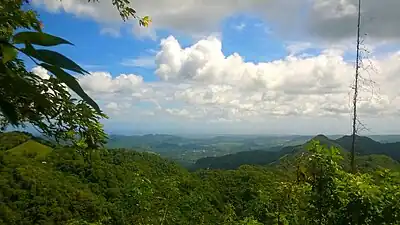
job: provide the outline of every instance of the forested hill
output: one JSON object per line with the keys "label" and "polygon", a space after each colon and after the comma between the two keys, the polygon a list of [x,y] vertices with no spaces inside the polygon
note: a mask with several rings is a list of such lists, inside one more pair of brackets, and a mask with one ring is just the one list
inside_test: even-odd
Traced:
{"label": "forested hill", "polygon": [[[348,224],[356,218],[357,224],[397,224],[400,220],[400,206],[398,202],[400,194],[400,176],[398,172],[383,171],[373,167],[376,159],[365,158],[357,163],[369,167],[368,173],[354,174],[347,173],[337,162],[338,155],[312,142],[306,158],[299,157],[294,164],[263,166],[242,166],[235,170],[202,170],[191,173],[177,164],[154,154],[121,149],[112,149],[83,150],[58,146],[49,146],[44,143],[40,143],[27,133],[0,133],[0,224],[15,225],[59,225],[86,225],[90,224],[103,225],[129,225],[133,224],[178,225],[197,224],[212,225],[313,224]],[[305,149],[301,148],[286,148],[282,150],[293,156]],[[337,145],[324,137],[316,137],[322,144]],[[301,168],[299,176],[296,168]],[[319,212],[315,208],[323,210]]]}
{"label": "forested hill", "polygon": [[[279,161],[280,158],[287,156],[291,157],[305,150],[309,142],[309,141],[301,145],[283,147],[278,151],[245,151],[218,157],[208,157],[197,160],[192,169],[235,169],[243,165],[267,165]],[[357,160],[364,163],[360,163],[365,166],[367,161],[369,166],[377,167],[379,166],[391,168],[398,167],[399,163],[396,161],[400,160],[400,142],[390,143],[381,143],[373,140],[367,137],[357,136],[356,138],[357,152],[358,153]],[[330,139],[323,135],[318,135],[311,139],[318,141],[323,145],[327,147],[335,147],[341,150],[345,157],[344,161],[348,161],[348,152],[351,148],[351,136],[344,136],[334,140]]]}
{"label": "forested hill", "polygon": [[[396,160],[400,160],[400,142],[386,143],[382,143],[375,141],[372,139],[368,137],[361,136],[357,136],[356,139],[357,152],[362,155],[377,154],[381,154],[389,156],[394,159]],[[335,142],[342,146],[343,148],[347,149],[351,149],[352,137],[350,136],[345,136],[343,137],[335,140]]]}
{"label": "forested hill", "polygon": [[55,145],[56,144],[50,141],[33,135],[31,133],[18,131],[13,131],[11,132],[0,132],[0,150],[4,150],[11,149],[31,140],[42,144],[50,147],[54,147]]}

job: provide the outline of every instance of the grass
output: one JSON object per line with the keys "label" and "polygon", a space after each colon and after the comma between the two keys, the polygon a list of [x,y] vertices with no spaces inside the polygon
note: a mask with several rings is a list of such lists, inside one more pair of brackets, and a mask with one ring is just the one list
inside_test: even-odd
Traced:
{"label": "grass", "polygon": [[31,157],[37,159],[42,159],[46,157],[52,150],[52,148],[32,140],[28,140],[28,141],[17,146],[7,151],[10,155],[17,156],[26,156]]}

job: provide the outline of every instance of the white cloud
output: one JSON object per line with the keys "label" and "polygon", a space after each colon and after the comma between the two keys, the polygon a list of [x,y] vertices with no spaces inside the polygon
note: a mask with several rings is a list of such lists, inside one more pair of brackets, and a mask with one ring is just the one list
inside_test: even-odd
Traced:
{"label": "white cloud", "polygon": [[159,66],[155,73],[164,80],[169,81],[191,80],[219,84],[228,84],[242,89],[253,90],[260,90],[267,89],[271,91],[280,91],[290,94],[323,93],[328,94],[342,91],[347,88],[340,81],[342,74],[352,72],[351,67],[338,65],[345,64],[342,56],[333,51],[325,51],[321,55],[311,58],[300,59],[295,57],[290,57],[280,60],[255,64],[251,62],[245,62],[239,54],[235,53],[229,56],[225,56],[222,51],[222,43],[217,39],[213,37],[200,41],[188,48],[182,49],[178,42],[174,37],[171,36],[161,42],[161,50],[156,57],[156,62]]}
{"label": "white cloud", "polygon": [[[285,20],[281,25],[290,25],[292,21],[285,22],[291,20],[295,14],[299,11],[302,1],[283,0],[263,1],[256,0],[236,1],[227,0],[211,1],[212,0],[200,1],[172,0],[140,0],[138,1],[132,1],[132,5],[140,15],[150,15],[152,18],[152,28],[170,29],[175,31],[179,31],[196,36],[208,34],[220,31],[220,22],[224,19],[238,13],[256,12],[260,15],[266,15],[266,19],[273,20],[279,22]],[[45,5],[49,11],[56,12],[61,10],[75,15],[85,17],[89,17],[101,23],[112,23],[120,21],[122,23],[120,16],[116,9],[112,6],[110,1],[103,1],[92,3],[80,0],[65,0],[61,1],[45,0],[33,0],[34,5]],[[136,34],[143,32],[137,28],[137,23],[134,21],[133,29]],[[291,13],[283,16],[282,10],[291,11]],[[154,36],[153,30],[150,32],[148,28],[144,30]]]}
{"label": "white cloud", "polygon": [[[300,37],[299,35],[316,37],[323,41],[335,42],[339,40],[347,40],[354,37],[357,20],[356,16],[357,0],[272,0],[268,1],[250,0],[242,1],[222,0],[216,1],[212,0],[198,1],[176,0],[138,0],[132,1],[132,5],[140,15],[150,15],[153,20],[152,29],[139,29],[135,21],[132,29],[138,36],[149,35],[155,40],[155,29],[159,28],[185,32],[194,35],[202,35],[220,31],[220,23],[225,19],[238,13],[258,15],[275,28],[274,30],[284,37]],[[397,24],[400,19],[398,11],[400,4],[399,0],[385,0],[384,2],[373,0],[362,0],[362,32],[377,41],[389,41],[398,40],[400,36],[400,28]],[[32,0],[35,5],[45,4],[48,10],[54,12],[62,10],[80,16],[89,17],[101,23],[123,23],[116,9],[112,6],[110,1],[104,1],[89,3],[83,0],[65,0],[61,1],[47,0]]]}
{"label": "white cloud", "polygon": [[105,105],[105,106],[107,109],[114,110],[118,110],[119,108],[117,103],[113,102],[110,102]]}
{"label": "white cloud", "polygon": [[[345,62],[342,51],[326,50],[317,56],[289,56],[284,59],[260,63],[245,62],[238,53],[226,56],[221,51],[222,44],[217,38],[211,37],[200,41],[189,47],[183,49],[175,38],[171,36],[161,42],[161,48],[156,57],[157,74],[162,81],[144,82],[143,77],[133,74],[112,75],[106,72],[92,72],[91,75],[78,77],[79,82],[86,91],[99,102],[111,117],[110,121],[128,126],[137,126],[147,128],[157,124],[161,127],[169,126],[184,129],[203,129],[231,131],[237,129],[243,132],[284,132],[299,131],[300,126],[306,126],[299,132],[347,132],[349,127],[350,111],[350,98],[349,93],[354,71],[352,63]],[[360,99],[359,112],[362,118],[368,121],[384,117],[388,120],[398,117],[400,110],[399,86],[400,52],[371,59],[378,72],[371,77],[379,85],[374,90],[380,92],[371,97],[371,92],[363,92]],[[386,125],[374,123],[373,129],[381,131],[387,129]],[[43,73],[42,69],[34,68],[37,73]]]}
{"label": "white cloud", "polygon": [[247,25],[243,22],[239,24],[233,26],[234,29],[238,31],[242,31],[246,26]]}
{"label": "white cloud", "polygon": [[287,50],[289,55],[293,56],[303,52],[304,51],[311,48],[313,46],[312,43],[308,42],[288,42],[286,46],[286,50]]}
{"label": "white cloud", "polygon": [[47,70],[42,67],[36,66],[38,67],[34,67],[31,72],[35,74],[41,78],[44,79],[49,79],[50,77],[50,75],[49,75]]}
{"label": "white cloud", "polygon": [[121,65],[129,67],[138,67],[147,68],[151,68],[155,67],[155,60],[154,56],[142,56],[144,57],[140,57],[132,59],[124,59],[121,63]]}
{"label": "white cloud", "polygon": [[82,76],[78,78],[82,86],[84,86],[88,91],[93,92],[101,92],[105,93],[114,92],[122,92],[124,93],[134,91],[136,87],[140,86],[143,82],[143,77],[132,74],[122,74],[117,77],[117,79],[113,79],[109,73],[105,72],[94,72],[89,75]]}
{"label": "white cloud", "polygon": [[[358,0],[313,0],[311,10],[309,14],[308,25],[308,29],[314,32],[320,37],[334,40],[352,37],[354,36],[357,20],[357,6]],[[400,37],[400,29],[397,24],[400,18],[398,11],[400,7],[400,1],[394,0],[377,1],[373,0],[362,0],[362,24],[361,26],[362,34],[367,33],[369,37],[380,40],[398,40]]]}

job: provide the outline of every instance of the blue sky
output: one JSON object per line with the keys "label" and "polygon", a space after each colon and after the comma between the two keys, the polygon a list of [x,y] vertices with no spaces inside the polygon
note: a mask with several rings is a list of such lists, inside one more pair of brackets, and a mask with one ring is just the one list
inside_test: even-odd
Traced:
{"label": "blue sky", "polygon": [[[140,67],[125,66],[121,64],[124,60],[152,56],[159,48],[159,40],[167,37],[172,34],[179,36],[179,40],[182,46],[186,47],[194,42],[194,38],[190,35],[179,32],[174,33],[169,31],[162,30],[157,32],[157,41],[150,38],[135,38],[131,31],[126,27],[122,28],[118,37],[114,37],[109,34],[101,34],[102,26],[95,21],[85,18],[81,18],[64,12],[54,13],[49,12],[41,6],[36,9],[45,26],[44,31],[48,33],[62,37],[73,43],[76,47],[64,46],[55,48],[66,55],[78,62],[89,70],[98,69],[104,69],[113,74],[130,73],[137,73],[143,75],[146,81],[152,81],[158,79],[154,74],[154,70]],[[238,52],[246,60],[254,62],[259,62],[279,59],[287,55],[287,51],[284,42],[272,33],[269,33],[271,28],[263,21],[259,18],[249,15],[236,15],[227,18],[220,22],[220,30],[224,43],[222,51],[228,55]]]}
{"label": "blue sky", "polygon": [[[77,62],[93,74],[78,78],[83,88],[98,101],[110,119],[104,122],[106,129],[111,132],[194,133],[273,133],[307,134],[324,133],[332,134],[349,132],[350,113],[349,96],[354,70],[354,48],[355,4],[350,1],[321,0],[301,1],[284,0],[235,2],[226,0],[216,1],[194,1],[188,2],[183,0],[135,1],[133,5],[141,15],[150,15],[153,21],[149,28],[139,28],[136,21],[122,22],[115,9],[105,0],[98,3],[86,3],[76,0],[33,0],[32,7],[37,10],[44,25],[44,31],[65,38],[76,46],[60,46],[55,49]],[[395,27],[397,15],[390,7],[377,7],[373,0],[364,0],[362,33],[368,33],[364,44],[371,52],[368,56],[379,70],[373,73],[373,78],[379,85],[380,92],[371,98],[372,86],[368,86],[361,96],[360,112],[365,122],[370,125],[370,133],[396,133],[399,126],[387,127],[381,120],[397,122],[397,95],[395,74],[400,70],[397,60],[399,29]],[[37,73],[47,73],[36,68]],[[388,0],[392,4],[399,4],[392,0]]]}

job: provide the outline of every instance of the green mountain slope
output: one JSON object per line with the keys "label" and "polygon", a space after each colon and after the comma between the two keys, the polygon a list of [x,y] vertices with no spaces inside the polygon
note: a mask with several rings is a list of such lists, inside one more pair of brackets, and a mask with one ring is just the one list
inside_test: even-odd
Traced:
{"label": "green mountain slope", "polygon": [[265,165],[271,163],[275,161],[282,155],[278,152],[274,152],[255,150],[257,151],[248,151],[240,152],[233,154],[229,154],[224,156],[216,157],[208,157],[197,160],[195,164],[192,167],[193,170],[198,169],[235,169],[243,165]]}
{"label": "green mountain slope", "polygon": [[[88,154],[81,154],[75,149],[58,146],[56,151],[31,139],[9,150],[0,151],[0,224],[17,225],[45,224],[50,225],[62,224],[71,225],[96,224],[111,225],[149,224],[180,225],[196,224],[213,225],[277,224],[276,219],[285,218],[289,224],[314,224],[315,218],[321,218],[313,214],[320,195],[310,191],[319,190],[312,180],[303,180],[300,184],[295,171],[271,166],[241,166],[236,170],[201,170],[191,173],[177,164],[153,154],[121,149],[108,150],[104,149],[93,150]],[[350,224],[347,209],[356,203],[367,201],[358,215],[368,215],[367,219],[368,223],[360,222],[360,224],[396,224],[400,219],[398,200],[394,197],[399,195],[400,176],[395,173],[388,174],[387,179],[379,175],[379,181],[369,180],[369,176],[349,174],[338,167],[326,175],[333,178],[335,185],[331,183],[319,189],[328,194],[322,198],[324,207],[329,209],[333,216],[329,224]],[[287,147],[281,154],[294,155],[304,151],[304,145],[299,145],[291,148]],[[369,167],[378,158],[374,157],[359,159]],[[252,158],[260,160],[267,151],[257,151]],[[305,175],[309,179],[316,177],[311,167]],[[318,139],[328,145],[335,144],[319,135]],[[391,163],[389,157],[378,157],[385,164]],[[325,163],[324,168],[336,168],[333,164]],[[249,219],[257,220],[261,223],[248,223]],[[242,159],[248,152],[238,154]],[[377,216],[376,212],[389,212]],[[331,205],[341,201],[341,206]],[[373,196],[384,196],[378,199]]]}
{"label": "green mountain slope", "polygon": [[[277,165],[282,161],[289,162],[293,162],[301,153],[305,151],[308,145],[312,140],[317,141],[322,145],[329,148],[334,147],[339,149],[344,158],[342,164],[348,171],[349,159],[349,146],[347,137],[340,138],[336,140],[333,140],[323,135],[318,135],[301,145],[283,147],[281,150],[275,152],[261,151],[246,151],[219,157],[209,157],[197,160],[192,169],[236,169],[243,165],[266,165],[270,164]],[[396,155],[391,151],[392,147],[397,145],[397,143],[382,144],[366,137],[363,137],[358,139],[361,155],[356,157],[357,164],[360,169],[371,171],[380,168],[384,168],[395,169],[399,168],[399,163],[390,157]]]}
{"label": "green mountain slope", "polygon": [[7,150],[15,147],[31,139],[32,137],[32,135],[28,133],[22,132],[15,131],[11,132],[8,132],[0,133],[0,151],[3,150]]}
{"label": "green mountain slope", "polygon": [[38,159],[44,159],[52,150],[52,148],[48,146],[44,145],[33,140],[28,140],[26,142],[6,151],[9,155],[14,156],[25,156]]}
{"label": "green mountain slope", "polygon": [[[384,155],[388,156],[396,160],[400,160],[400,142],[388,143],[382,143],[375,141],[370,138],[362,136],[357,136],[356,139],[356,150],[358,154],[363,155],[375,154]],[[352,140],[352,136],[343,136],[343,137],[335,140],[335,142],[342,146],[343,148],[347,149],[351,149]]]}

